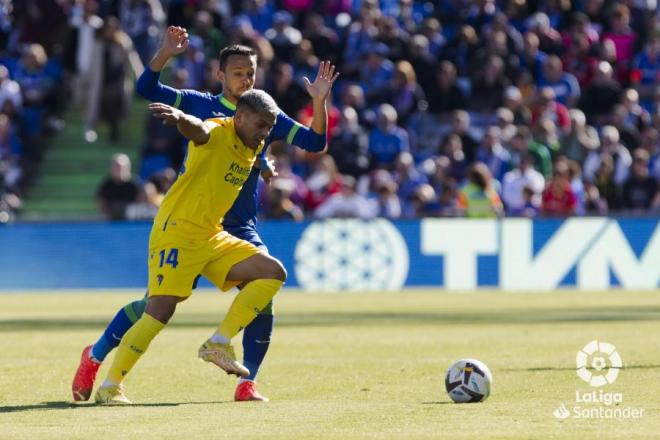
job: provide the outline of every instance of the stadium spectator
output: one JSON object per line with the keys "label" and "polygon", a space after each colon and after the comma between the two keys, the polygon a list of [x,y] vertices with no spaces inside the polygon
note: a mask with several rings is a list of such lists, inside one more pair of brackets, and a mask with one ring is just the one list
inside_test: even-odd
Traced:
{"label": "stadium spectator", "polygon": [[571,186],[568,164],[564,161],[558,161],[555,165],[552,177],[548,182],[545,190],[542,195],[542,203],[541,207],[542,211],[545,216],[570,216],[575,214],[577,203],[577,198]]}
{"label": "stadium spectator", "polygon": [[120,27],[129,37],[139,56],[140,61],[144,65],[148,64],[150,56],[155,52],[160,36],[160,32],[164,22],[165,16],[160,2],[155,0],[120,0],[117,9],[119,13]]}
{"label": "stadium spectator", "polygon": [[383,104],[378,107],[378,118],[376,127],[372,130],[369,140],[369,149],[372,159],[372,166],[387,169],[393,169],[396,159],[400,153],[409,151],[409,143],[408,136],[405,130],[397,126],[397,111],[389,104]]}
{"label": "stadium spectator", "polygon": [[495,126],[488,126],[484,133],[482,142],[479,147],[476,155],[477,161],[484,163],[488,167],[492,177],[500,183],[503,177],[511,168],[511,157],[509,152],[503,146],[501,142],[501,131],[499,127]]}
{"label": "stadium spectator", "polygon": [[439,208],[437,195],[433,187],[429,184],[422,184],[416,188],[414,192],[410,195],[409,199],[403,201],[404,205],[402,211],[402,216],[406,218],[416,218],[433,216],[438,212]]}
{"label": "stadium spectator", "polygon": [[584,184],[585,191],[585,195],[584,206],[586,215],[607,215],[608,206],[607,202],[600,194],[598,187],[594,183],[585,181]]}
{"label": "stadium spectator", "polygon": [[521,91],[515,86],[510,86],[505,89],[504,96],[504,107],[512,112],[514,117],[513,123],[516,125],[531,125],[531,111],[523,102],[523,97]]}
{"label": "stadium spectator", "polygon": [[398,187],[396,183],[388,172],[383,170],[377,170],[372,180],[371,184],[373,188],[372,193],[375,193],[375,199],[378,205],[377,216],[392,219],[400,218],[402,215],[402,210],[401,201],[397,193]]}
{"label": "stadium spectator", "polygon": [[288,60],[292,58],[295,48],[302,42],[302,34],[299,30],[292,26],[293,22],[293,17],[289,12],[282,10],[273,14],[273,26],[264,33],[264,37],[269,41],[273,48],[275,56],[280,59]]}
{"label": "stadium spectator", "polygon": [[533,168],[533,158],[528,154],[521,156],[517,166],[513,169],[505,174],[502,180],[502,199],[506,208],[507,214],[516,216],[519,215],[525,215],[526,210],[532,208],[539,209],[541,202],[541,196],[545,186],[545,180],[542,174]]}
{"label": "stadium spectator", "polygon": [[587,180],[593,181],[596,171],[600,166],[600,162],[603,152],[613,158],[614,173],[613,180],[616,185],[621,186],[627,180],[632,160],[630,153],[619,141],[619,134],[617,129],[612,126],[606,126],[602,128],[601,139],[601,146],[599,150],[590,152],[584,163],[584,175]]}
{"label": "stadium spectator", "polygon": [[542,174],[546,179],[550,177],[552,173],[552,165],[550,152],[546,146],[533,140],[530,132],[527,127],[521,126],[511,140],[511,151],[514,163],[527,154],[530,154],[533,159],[533,167]]}
{"label": "stadium spectator", "polygon": [[247,19],[251,22],[255,30],[262,34],[272,26],[272,17],[274,12],[275,12],[273,3],[267,0],[246,0],[243,4],[243,10],[242,12]]}
{"label": "stadium spectator", "polygon": [[619,73],[619,79],[623,80],[627,79],[630,64],[633,58],[635,43],[636,45],[637,36],[630,26],[630,10],[626,4],[617,4],[613,6],[612,12],[609,18],[609,30],[603,34],[604,41],[610,40],[614,43],[616,55],[617,70]]}
{"label": "stadium spectator", "polygon": [[438,65],[435,75],[435,82],[434,87],[430,88],[428,92],[428,111],[442,120],[448,120],[451,112],[457,110],[466,108],[466,97],[463,91],[457,84],[457,74],[456,69],[451,61],[445,60]]}
{"label": "stadium spectator", "polygon": [[410,41],[408,61],[412,64],[420,85],[428,97],[435,89],[435,82],[437,61],[430,49],[430,44],[428,38],[423,35],[418,34],[412,36]]}
{"label": "stadium spectator", "polygon": [[470,131],[470,115],[467,111],[461,110],[457,110],[452,113],[451,122],[452,131],[448,134],[457,134],[460,138],[463,152],[467,161],[471,164],[476,158],[476,154],[478,146],[478,142]]}
{"label": "stadium spectator", "polygon": [[[593,181],[599,193],[601,198],[605,203],[607,210],[614,211],[621,209],[622,204],[621,195],[621,187],[616,184],[614,180],[615,170],[615,163],[613,157],[609,154],[604,153],[600,155],[598,168],[593,179]],[[587,180],[587,184],[591,181]]]}
{"label": "stadium spectator", "polygon": [[551,25],[549,16],[543,12],[536,12],[528,21],[528,29],[536,34],[539,40],[539,49],[544,52],[550,54],[558,54],[562,52],[563,46],[560,33]]}
{"label": "stadium spectator", "polygon": [[364,61],[359,71],[360,84],[365,93],[366,101],[372,103],[377,102],[380,98],[380,94],[386,90],[393,75],[394,69],[394,64],[387,57],[389,53],[388,47],[383,43],[373,43],[368,49],[363,61]]}
{"label": "stadium spectator", "polygon": [[338,53],[336,49],[340,43],[338,34],[335,30],[325,24],[323,17],[319,14],[310,12],[307,16],[303,30],[303,37],[311,43],[314,54],[323,60],[329,60],[335,64],[338,60]]}
{"label": "stadium spectator", "polygon": [[316,71],[316,67],[319,63],[319,59],[315,53],[311,42],[304,38],[296,47],[294,50],[293,56],[290,63],[294,70],[296,78],[300,78],[304,76],[313,77]]}
{"label": "stadium spectator", "polygon": [[490,56],[483,67],[476,73],[473,81],[469,107],[475,112],[487,114],[492,113],[496,108],[501,107],[505,88],[509,85],[504,68],[504,63],[500,57],[496,56]]}
{"label": "stadium spectator", "polygon": [[598,60],[594,53],[592,46],[592,42],[586,32],[582,30],[575,30],[570,37],[570,44],[562,59],[565,70],[574,76],[577,80],[580,88],[584,88],[591,82],[598,63]]}
{"label": "stadium spectator", "polygon": [[463,212],[466,217],[473,218],[479,218],[498,217],[504,214],[501,199],[493,187],[491,174],[488,168],[484,163],[477,162],[470,167],[468,174],[468,182],[459,190],[458,199],[458,209]]}
{"label": "stadium spectator", "polygon": [[343,177],[339,172],[335,163],[331,156],[325,155],[318,158],[313,166],[313,170],[309,177],[305,180],[305,185],[307,192],[304,202],[306,211],[315,211],[317,207],[325,202],[331,195],[341,192],[343,187],[342,181]]}
{"label": "stadium spectator", "polygon": [[561,59],[555,55],[551,55],[544,60],[542,68],[542,74],[537,83],[539,88],[549,87],[554,91],[556,101],[567,107],[574,107],[580,98],[580,86],[575,76],[564,71]]}
{"label": "stadium spectator", "polygon": [[641,134],[640,147],[649,153],[649,166],[650,174],[660,182],[660,135],[657,129],[650,126],[643,130]]}
{"label": "stadium spectator", "polygon": [[625,209],[637,214],[660,207],[660,195],[658,181],[649,174],[649,155],[647,151],[642,149],[638,149],[633,152],[633,162],[630,176],[623,185],[622,194],[622,202]]}
{"label": "stadium spectator", "polygon": [[29,137],[34,137],[39,135],[44,127],[43,127],[48,101],[56,90],[56,86],[60,76],[48,68],[48,57],[43,47],[38,44],[29,44],[25,48],[13,74],[14,80],[19,84],[23,97],[22,130]]}
{"label": "stadium spectator", "polygon": [[639,93],[641,102],[648,110],[653,100],[659,79],[660,73],[660,30],[656,30],[645,46],[643,51],[635,57],[632,67],[631,81],[633,85]]}
{"label": "stadium spectator", "polygon": [[267,194],[267,201],[264,207],[263,215],[271,219],[300,221],[304,219],[303,211],[291,200],[291,195],[295,188],[295,181],[284,178],[274,178],[270,184]]}
{"label": "stadium spectator", "polygon": [[545,146],[550,153],[552,158],[557,158],[560,147],[560,143],[556,123],[551,119],[542,119],[539,124],[536,125],[533,130],[534,137],[534,141]]}
{"label": "stadium spectator", "polygon": [[126,211],[128,206],[134,203],[145,201],[140,186],[132,176],[130,158],[125,154],[117,154],[113,156],[110,169],[110,174],[99,186],[96,194],[100,210],[106,219],[111,220],[121,220],[126,218]]}
{"label": "stadium spectator", "polygon": [[332,137],[329,141],[328,153],[333,157],[340,173],[350,175],[357,179],[362,175],[367,173],[370,169],[369,136],[365,129],[359,125],[357,112],[351,107],[346,107],[342,110],[340,125]]}
{"label": "stadium spectator", "polygon": [[547,120],[551,121],[561,128],[562,132],[567,133],[571,127],[571,123],[569,113],[567,107],[561,103],[557,102],[554,90],[549,87],[541,88],[536,98],[536,102],[532,112],[532,125],[537,126],[542,125],[543,122]]}
{"label": "stadium spectator", "polygon": [[496,125],[500,131],[500,139],[503,144],[508,144],[516,131],[516,127],[514,124],[514,115],[512,111],[505,107],[501,107],[496,110]]}
{"label": "stadium spectator", "polygon": [[341,177],[341,191],[331,195],[315,209],[314,214],[315,218],[338,218],[355,217],[365,219],[375,217],[378,211],[378,207],[374,201],[366,198],[356,192],[356,180],[351,176],[345,175]]}
{"label": "stadium spectator", "polygon": [[571,123],[571,128],[569,132],[561,135],[559,153],[565,156],[569,159],[582,163],[589,152],[598,148],[600,143],[598,134],[594,128],[586,124],[586,117],[582,111],[578,109],[571,109],[569,112]]}
{"label": "stadium spectator", "polygon": [[[71,34],[72,41],[69,46],[70,68],[74,73],[72,90],[74,94],[74,99],[87,115],[96,111],[96,101],[100,85],[97,79],[96,70],[92,68],[97,53],[96,46],[97,34],[103,25],[103,20],[97,15],[99,7],[97,0],[89,0],[84,2],[76,3],[72,6],[70,25],[73,30]],[[86,133],[91,128],[87,127],[84,134],[86,139],[90,140],[96,133]]]}
{"label": "stadium spectator", "polygon": [[451,133],[445,137],[440,148],[440,158],[447,159],[445,163],[447,164],[447,169],[451,177],[457,181],[461,181],[466,177],[468,168],[470,164],[465,154],[461,137],[455,133]]}
{"label": "stadium spectator", "polygon": [[399,125],[406,125],[409,118],[418,108],[421,101],[425,100],[424,92],[417,82],[417,79],[412,65],[407,61],[398,61],[394,67],[394,72],[388,87],[383,93],[381,99],[386,102],[390,103],[397,109]]}
{"label": "stadium spectator", "polygon": [[613,71],[612,66],[607,62],[603,61],[598,64],[593,80],[586,88],[581,98],[579,106],[584,111],[587,116],[587,121],[596,127],[600,127],[608,123],[612,109],[620,101],[621,91],[621,86],[613,77]]}
{"label": "stadium spectator", "polygon": [[451,60],[457,68],[458,76],[468,75],[471,66],[471,62],[475,54],[479,47],[479,41],[478,36],[475,30],[472,26],[466,24],[461,26],[455,37],[445,46],[441,54],[440,58],[444,60]]}
{"label": "stadium spectator", "polygon": [[394,177],[398,187],[398,195],[401,200],[406,200],[410,199],[411,195],[415,193],[416,189],[423,184],[427,183],[427,179],[425,175],[418,171],[415,165],[413,157],[409,152],[403,152],[397,157],[394,168]]}
{"label": "stadium spectator", "polygon": [[0,64],[0,112],[11,115],[20,115],[21,109],[22,111],[23,100],[20,87],[18,83],[10,78],[9,72],[6,66]]}
{"label": "stadium spectator", "polygon": [[299,82],[295,81],[294,73],[294,69],[291,64],[283,62],[278,62],[271,68],[271,74],[266,79],[265,88],[277,102],[279,107],[287,114],[297,114],[302,108],[303,104],[306,100],[307,94],[303,87]]}
{"label": "stadium spectator", "polygon": [[396,16],[384,16],[377,22],[378,34],[378,44],[385,44],[388,49],[388,58],[394,62],[397,62],[403,60],[407,54],[410,36],[407,32],[398,25]]}
{"label": "stadium spectator", "polygon": [[[649,113],[639,102],[639,93],[634,89],[626,89],[623,93],[621,100],[621,103],[624,107],[626,111],[625,124],[635,127],[640,132],[651,125],[651,117]],[[660,65],[658,71],[660,73]]]}
{"label": "stadium spectator", "polygon": [[610,117],[611,125],[615,127],[619,132],[621,144],[625,146],[630,151],[632,151],[639,146],[641,139],[639,129],[634,125],[628,122],[630,116],[628,111],[625,106],[621,104],[616,104],[612,110]]}
{"label": "stadium spectator", "polygon": [[219,52],[226,44],[226,39],[221,30],[217,28],[214,24],[213,16],[208,11],[200,10],[195,14],[194,23],[191,32],[191,37],[198,37],[200,44],[200,48],[202,51],[205,59],[212,59],[216,57]]}
{"label": "stadium spectator", "polygon": [[428,43],[428,52],[432,57],[436,58],[440,55],[443,48],[447,43],[447,39],[443,33],[442,25],[438,19],[434,17],[426,17],[417,29],[411,29],[407,28],[406,31],[413,33],[418,32],[425,37]]}
{"label": "stadium spectator", "polygon": [[19,193],[19,183],[23,173],[21,162],[22,150],[21,142],[18,136],[16,126],[9,117],[5,114],[0,113],[0,186],[13,193]]}
{"label": "stadium spectator", "polygon": [[541,51],[539,48],[540,41],[538,36],[532,32],[527,32],[524,36],[524,40],[523,50],[521,54],[519,63],[521,68],[522,69],[532,74],[535,81],[539,81],[543,75],[542,71],[544,62],[547,58],[547,54]]}

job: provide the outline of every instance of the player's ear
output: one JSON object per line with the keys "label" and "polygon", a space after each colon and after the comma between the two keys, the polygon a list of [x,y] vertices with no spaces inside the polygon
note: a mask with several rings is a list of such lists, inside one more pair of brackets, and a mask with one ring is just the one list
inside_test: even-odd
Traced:
{"label": "player's ear", "polygon": [[224,87],[225,79],[225,74],[222,69],[218,69],[217,74],[218,79],[223,85]]}

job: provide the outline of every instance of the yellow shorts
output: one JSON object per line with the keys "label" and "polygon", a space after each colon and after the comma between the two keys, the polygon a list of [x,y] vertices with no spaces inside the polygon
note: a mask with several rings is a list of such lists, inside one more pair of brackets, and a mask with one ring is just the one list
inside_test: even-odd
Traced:
{"label": "yellow shorts", "polygon": [[246,241],[237,238],[225,231],[220,232],[208,239],[197,239],[187,237],[184,231],[176,227],[168,227],[164,232],[155,226],[150,236],[148,261],[149,275],[148,288],[149,296],[168,295],[186,298],[192,294],[192,288],[195,278],[200,274],[206,277],[221,290],[226,291],[239,284],[239,282],[225,280],[229,270],[236,264],[260,252],[258,248]]}

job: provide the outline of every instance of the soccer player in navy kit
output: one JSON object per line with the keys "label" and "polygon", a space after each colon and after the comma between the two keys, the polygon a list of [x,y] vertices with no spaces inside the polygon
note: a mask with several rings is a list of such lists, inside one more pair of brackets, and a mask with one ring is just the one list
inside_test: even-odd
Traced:
{"label": "soccer player in navy kit", "polygon": [[[190,90],[178,90],[159,83],[160,72],[171,58],[185,51],[188,45],[188,34],[184,28],[172,26],[167,29],[163,44],[137,82],[137,91],[149,101],[165,103],[203,120],[211,118],[234,115],[238,98],[254,86],[257,63],[257,54],[250,47],[235,45],[226,47],[220,53],[218,78],[223,86],[223,94],[217,95]],[[310,128],[298,123],[280,111],[266,145],[276,140],[282,140],[311,152],[326,152],[326,126],[327,122],[326,101],[332,86],[338,75],[335,71],[335,67],[328,62],[322,62],[314,83],[305,78],[306,88],[312,99],[314,114]],[[109,352],[117,346],[123,336],[143,314],[146,303],[146,298],[128,304],[119,310],[98,341],[84,349],[72,386],[74,400],[89,400],[98,368]],[[255,382],[256,375],[268,349],[273,325],[272,302],[245,328],[243,336],[244,364],[250,371],[249,377],[240,379],[234,395],[236,401],[268,400],[256,390]],[[231,234],[267,251],[256,229],[257,185],[260,172],[270,173],[263,148],[260,158],[260,168],[253,168],[236,201],[224,218],[223,228]]]}

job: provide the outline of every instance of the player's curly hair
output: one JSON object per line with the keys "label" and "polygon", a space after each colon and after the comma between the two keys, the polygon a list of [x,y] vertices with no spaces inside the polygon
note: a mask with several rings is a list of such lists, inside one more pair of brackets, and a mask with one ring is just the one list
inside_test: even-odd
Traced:
{"label": "player's curly hair", "polygon": [[235,44],[222,48],[219,54],[219,58],[220,70],[224,70],[227,63],[227,60],[230,56],[235,55],[253,57],[257,57],[256,52],[250,47],[244,45]]}
{"label": "player's curly hair", "polygon": [[261,113],[262,112],[270,114],[276,118],[280,111],[274,99],[265,91],[258,89],[253,89],[247,91],[240,96],[237,103],[237,110],[240,108],[245,106],[251,109],[252,111]]}

